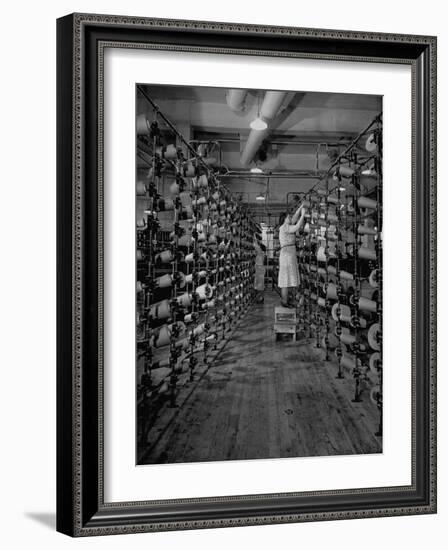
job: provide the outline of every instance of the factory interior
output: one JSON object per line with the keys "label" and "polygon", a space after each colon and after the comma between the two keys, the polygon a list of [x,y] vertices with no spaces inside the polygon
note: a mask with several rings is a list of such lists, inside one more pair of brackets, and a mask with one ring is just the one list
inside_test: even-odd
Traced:
{"label": "factory interior", "polygon": [[136,464],[160,464],[382,453],[382,350],[382,98],[378,96],[315,92],[217,88],[139,84],[136,88]]}

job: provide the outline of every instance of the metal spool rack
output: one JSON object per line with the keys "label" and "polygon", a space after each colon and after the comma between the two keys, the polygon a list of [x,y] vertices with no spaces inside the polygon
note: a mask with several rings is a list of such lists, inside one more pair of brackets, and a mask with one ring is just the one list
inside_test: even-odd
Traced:
{"label": "metal spool rack", "polygon": [[[138,389],[139,438],[143,443],[158,411],[164,403],[176,408],[178,392],[196,378],[200,370],[211,365],[219,350],[251,303],[254,296],[255,252],[254,239],[261,239],[261,230],[242,201],[233,196],[210,166],[199,144],[187,141],[143,89],[138,89],[153,116],[139,115],[137,122],[138,155],[147,165],[147,175],[137,181],[137,355],[141,370]],[[381,117],[377,117],[338,157],[325,175],[312,189],[301,197],[308,209],[306,222],[297,244],[301,289],[297,296],[297,315],[302,336],[312,340],[325,362],[337,364],[337,378],[343,383],[353,383],[353,402],[360,402],[368,396],[377,406],[382,417],[382,166]],[[382,435],[382,424],[380,419],[377,434]]]}
{"label": "metal spool rack", "polygon": [[297,241],[298,261],[301,283],[300,299],[295,306],[302,321],[299,325],[303,337],[313,339],[317,348],[322,347],[323,360],[336,362],[337,368],[337,379],[353,382],[353,402],[360,402],[370,398],[378,407],[380,419],[377,435],[382,435],[382,215],[382,120],[378,115],[339,156],[319,182],[305,195],[300,197],[307,207],[306,223]]}
{"label": "metal spool rack", "polygon": [[165,403],[176,408],[179,391],[195,378],[199,366],[208,367],[240,318],[247,310],[253,298],[254,258],[255,254],[253,238],[260,238],[260,228],[251,217],[245,205],[236,199],[220,181],[197,144],[190,144],[140,86],[138,92],[146,100],[151,117],[146,114],[137,117],[137,154],[147,167],[147,174],[136,183],[137,299],[137,357],[141,373],[138,386],[139,439],[143,444],[160,407]]}

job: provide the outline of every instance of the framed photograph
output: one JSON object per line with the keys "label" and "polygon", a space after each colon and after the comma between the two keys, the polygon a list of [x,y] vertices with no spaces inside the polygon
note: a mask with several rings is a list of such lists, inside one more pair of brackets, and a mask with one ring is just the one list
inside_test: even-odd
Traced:
{"label": "framed photograph", "polygon": [[57,20],[58,262],[58,385],[57,530],[72,536],[80,536],[436,513],[436,37],[84,14],[72,14]]}

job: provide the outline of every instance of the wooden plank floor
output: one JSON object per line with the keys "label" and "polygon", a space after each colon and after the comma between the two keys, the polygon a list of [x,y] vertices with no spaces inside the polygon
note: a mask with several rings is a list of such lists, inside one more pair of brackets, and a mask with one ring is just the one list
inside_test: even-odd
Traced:
{"label": "wooden plank floor", "polygon": [[267,290],[264,304],[252,306],[211,368],[196,382],[196,386],[176,413],[162,410],[148,436],[148,446],[141,463],[169,463],[226,460],[375,453],[382,452],[381,438],[375,436],[379,418],[378,410],[366,394],[361,403],[352,403],[354,384],[353,379],[349,374],[342,380],[336,378],[336,365],[332,362],[325,362],[323,352],[314,347],[314,341],[306,340],[275,342],[273,331],[274,306],[278,304],[278,296]]}

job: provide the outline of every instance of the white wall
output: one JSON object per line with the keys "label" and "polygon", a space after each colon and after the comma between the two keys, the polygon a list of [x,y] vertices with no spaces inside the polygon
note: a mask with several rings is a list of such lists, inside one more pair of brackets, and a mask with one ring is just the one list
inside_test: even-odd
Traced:
{"label": "white wall", "polygon": [[[399,543],[401,548],[442,547],[437,541],[445,535],[448,516],[448,460],[447,435],[448,401],[443,393],[448,390],[447,357],[442,341],[447,326],[440,315],[439,400],[439,514],[435,516],[407,517],[296,525],[274,526],[89,539],[74,541],[54,532],[55,488],[55,131],[55,18],[74,11],[211,20],[439,35],[439,152],[441,160],[439,172],[440,236],[440,281],[446,281],[448,277],[444,246],[447,233],[441,219],[448,197],[443,160],[448,144],[446,131],[448,86],[448,41],[444,3],[436,0],[422,2],[395,3],[384,0],[362,4],[353,0],[344,3],[322,0],[316,10],[314,3],[260,0],[246,4],[238,0],[185,2],[180,0],[161,2],[110,0],[61,0],[56,3],[8,2],[3,7],[1,36],[2,70],[0,132],[2,142],[0,218],[2,263],[0,293],[2,336],[0,349],[1,465],[0,473],[1,539],[4,548],[66,548],[70,546],[97,548],[118,548],[125,544],[129,548],[240,548],[245,547],[266,548],[299,547],[306,548],[383,549]],[[447,291],[440,285],[439,311],[444,312],[447,305]]]}

